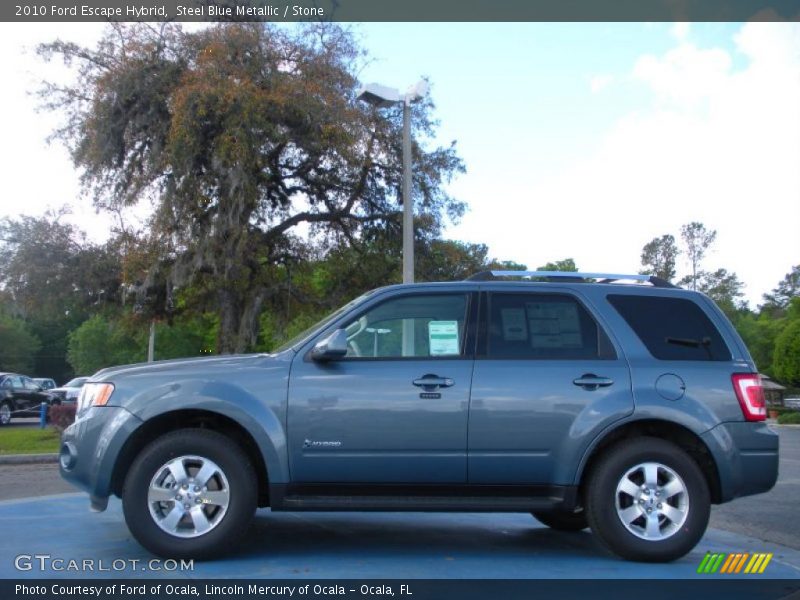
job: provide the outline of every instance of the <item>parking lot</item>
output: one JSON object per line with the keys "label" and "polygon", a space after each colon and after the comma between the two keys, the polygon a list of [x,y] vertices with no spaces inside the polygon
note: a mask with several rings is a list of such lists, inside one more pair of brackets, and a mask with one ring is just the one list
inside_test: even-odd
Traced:
{"label": "parking lot", "polygon": [[[350,513],[275,513],[261,509],[235,554],[217,561],[197,563],[191,571],[150,570],[146,563],[152,557],[133,540],[125,527],[119,501],[113,498],[107,513],[90,514],[85,494],[57,493],[71,488],[58,478],[55,465],[24,465],[0,467],[0,493],[4,499],[0,501],[0,578],[43,576],[37,568],[18,572],[13,563],[19,554],[46,554],[53,558],[101,561],[109,568],[112,560],[123,559],[123,568],[97,573],[102,577],[315,578],[675,578],[709,577],[695,572],[706,552],[774,552],[774,557],[762,578],[800,578],[800,525],[794,515],[796,499],[800,497],[800,428],[781,427],[781,475],[772,492],[713,508],[710,530],[692,553],[673,564],[653,565],[625,562],[605,553],[589,532],[568,534],[551,531],[526,514]],[[45,575],[59,577],[83,577],[86,572],[53,569],[51,564]]]}

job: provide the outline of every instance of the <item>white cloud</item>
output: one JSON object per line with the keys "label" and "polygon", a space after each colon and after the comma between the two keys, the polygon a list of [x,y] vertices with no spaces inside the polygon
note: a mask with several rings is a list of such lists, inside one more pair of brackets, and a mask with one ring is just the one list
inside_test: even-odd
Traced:
{"label": "white cloud", "polygon": [[590,81],[590,88],[592,93],[597,93],[601,91],[610,85],[613,81],[613,77],[609,75],[600,74],[592,77]]}
{"label": "white cloud", "polygon": [[700,101],[707,100],[719,93],[724,93],[726,81],[730,76],[732,61],[728,53],[721,49],[699,49],[690,43],[682,41],[677,47],[669,51],[662,57],[651,55],[645,55],[638,59],[633,70],[633,76],[648,85],[661,101],[671,101],[687,107],[695,107]]}
{"label": "white cloud", "polygon": [[588,159],[578,161],[523,190],[515,183],[489,189],[463,189],[463,198],[482,194],[515,199],[513,220],[490,208],[477,207],[466,217],[462,233],[475,239],[491,237],[492,254],[528,262],[530,267],[572,255],[584,271],[638,271],[641,245],[658,235],[669,232],[677,236],[681,225],[695,219],[718,231],[717,241],[704,266],[735,271],[748,286],[746,290],[752,305],[760,301],[761,294],[775,286],[792,265],[800,263],[800,75],[800,25],[783,23],[748,23],[735,36],[736,47],[747,59],[744,67],[734,71],[732,57],[722,48],[700,49],[682,40],[661,56],[642,56],[633,65],[632,76],[652,93],[652,102],[618,120],[605,136],[602,146]]}
{"label": "white cloud", "polygon": [[690,31],[690,23],[686,22],[675,22],[671,29],[671,34],[677,39],[682,41],[687,39]]}

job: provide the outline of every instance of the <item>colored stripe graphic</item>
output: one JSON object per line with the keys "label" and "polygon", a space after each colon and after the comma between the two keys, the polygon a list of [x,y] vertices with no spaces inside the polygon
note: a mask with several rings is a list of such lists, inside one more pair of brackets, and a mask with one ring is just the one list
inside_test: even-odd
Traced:
{"label": "colored stripe graphic", "polygon": [[757,568],[758,563],[761,561],[763,554],[757,553],[752,556],[743,573],[747,574],[753,572],[754,568]]}
{"label": "colored stripe graphic", "polygon": [[745,574],[762,574],[774,555],[770,553],[716,553],[706,552],[697,569],[697,574],[738,574],[743,572]]}
{"label": "colored stripe graphic", "polygon": [[729,554],[727,559],[724,563],[720,572],[723,573],[728,573],[732,572],[733,565],[735,565],[738,555],[734,554]]}
{"label": "colored stripe graphic", "polygon": [[713,564],[712,564],[709,572],[713,574],[717,572],[722,562],[726,556],[726,554],[722,553],[717,555],[716,554],[716,558]]}
{"label": "colored stripe graphic", "polygon": [[773,553],[768,553],[765,558],[765,559],[761,565],[759,570],[758,573],[763,573],[766,568],[767,564],[770,562],[772,557],[773,557]]}
{"label": "colored stripe graphic", "polygon": [[705,573],[705,569],[710,560],[711,554],[707,552],[701,562],[697,569],[697,573]]}
{"label": "colored stripe graphic", "polygon": [[734,573],[739,573],[742,569],[745,563],[745,562],[750,555],[746,553],[742,555],[741,554],[741,558],[736,566]]}

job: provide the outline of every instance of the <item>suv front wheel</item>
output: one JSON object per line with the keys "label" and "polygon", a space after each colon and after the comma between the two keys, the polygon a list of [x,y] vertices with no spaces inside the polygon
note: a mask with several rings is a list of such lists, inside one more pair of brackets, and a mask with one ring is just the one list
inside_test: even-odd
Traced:
{"label": "suv front wheel", "polygon": [[256,475],[247,455],[233,440],[217,432],[200,429],[183,429],[166,434],[145,447],[137,457],[127,475],[122,496],[125,520],[134,537],[147,549],[159,556],[175,558],[210,558],[221,554],[243,535],[256,509],[257,501]]}
{"label": "suv front wheel", "polygon": [[586,490],[586,514],[592,530],[611,551],[626,559],[647,562],[667,562],[681,557],[694,548],[706,530],[710,513],[710,495],[705,477],[693,459],[677,445],[658,438],[641,437],[614,446],[603,456],[590,474]]}

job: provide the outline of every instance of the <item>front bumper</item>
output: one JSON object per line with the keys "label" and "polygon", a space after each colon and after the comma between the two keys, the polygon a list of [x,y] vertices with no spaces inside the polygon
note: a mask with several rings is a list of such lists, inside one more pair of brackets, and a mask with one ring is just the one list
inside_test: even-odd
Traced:
{"label": "front bumper", "polygon": [[105,510],[111,491],[111,480],[116,460],[125,443],[142,422],[141,420],[123,408],[106,406],[91,408],[62,433],[59,466],[62,477],[72,484],[90,493],[92,509],[100,511]]}
{"label": "front bumper", "polygon": [[720,501],[725,502],[738,497],[757,494],[769,491],[776,483],[778,475],[779,453],[779,435],[764,422],[729,422],[718,425],[701,436],[714,455],[720,482]]}

